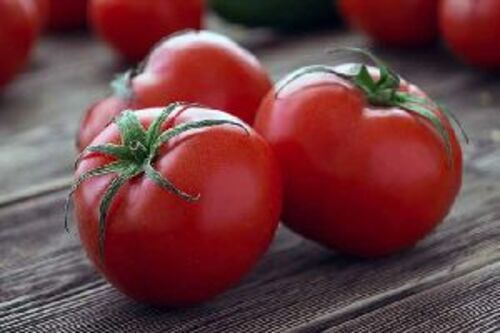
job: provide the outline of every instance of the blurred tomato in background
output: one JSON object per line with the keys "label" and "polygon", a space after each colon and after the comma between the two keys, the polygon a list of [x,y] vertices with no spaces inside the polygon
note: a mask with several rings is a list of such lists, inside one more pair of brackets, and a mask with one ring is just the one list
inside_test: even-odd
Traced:
{"label": "blurred tomato in background", "polygon": [[77,29],[85,27],[87,23],[87,12],[88,0],[49,0],[48,13],[48,27],[52,30],[60,31],[61,30],[66,30]]}
{"label": "blurred tomato in background", "polygon": [[1,48],[0,53],[0,89],[11,81],[25,66],[40,31],[41,24],[37,9],[32,1],[4,0],[0,0],[0,44]]}
{"label": "blurred tomato in background", "polygon": [[468,63],[482,67],[500,67],[500,0],[442,0],[440,10],[440,26],[445,42],[458,57]]}
{"label": "blurred tomato in background", "polygon": [[420,46],[431,43],[436,40],[438,34],[437,13],[437,0],[379,0],[375,1],[367,0],[340,0],[339,4],[341,11],[345,18],[350,24],[366,34],[377,42],[388,46],[397,47]]}
{"label": "blurred tomato in background", "polygon": [[201,29],[203,21],[204,5],[204,0],[151,0],[147,1],[127,0],[92,0],[89,7],[92,24],[96,32],[120,54],[129,61],[138,61],[143,59],[154,45],[164,37],[176,31],[187,29]]}
{"label": "blurred tomato in background", "polygon": [[163,106],[178,101],[202,104],[225,111],[238,117],[251,125],[261,101],[272,87],[272,82],[266,71],[255,56],[225,36],[208,31],[180,33],[165,40],[152,51],[143,67],[128,73],[114,84],[115,94],[92,106],[87,113],[81,125],[78,137],[78,146],[81,151],[107,126],[112,119],[126,109],[138,109]]}
{"label": "blurred tomato in background", "polygon": [[39,17],[40,23],[42,27],[42,28],[46,26],[48,22],[49,13],[50,9],[50,0],[25,0],[32,2],[35,6],[37,10]]}

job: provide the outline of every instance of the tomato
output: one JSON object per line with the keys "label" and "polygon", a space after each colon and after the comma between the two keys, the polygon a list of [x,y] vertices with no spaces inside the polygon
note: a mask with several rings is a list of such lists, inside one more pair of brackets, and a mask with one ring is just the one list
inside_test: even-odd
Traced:
{"label": "tomato", "polygon": [[143,59],[154,45],[164,37],[176,31],[187,29],[201,29],[204,10],[204,0],[151,0],[147,1],[127,0],[91,0],[90,7],[90,13],[93,26],[99,35],[114,48],[117,52],[130,61],[138,61]]}
{"label": "tomato", "polygon": [[34,3],[34,4],[38,12],[38,14],[40,18],[40,23],[42,28],[45,27],[48,21],[50,8],[50,0],[28,0]]}
{"label": "tomato", "polygon": [[248,123],[252,123],[261,100],[272,87],[271,79],[254,56],[226,37],[207,31],[190,32],[167,39],[152,52],[143,68],[125,78],[121,84],[115,85],[118,92],[106,100],[94,105],[88,112],[80,128],[78,143],[80,150],[86,147],[90,142],[113,118],[126,108],[138,109],[165,105],[177,101],[183,101],[202,104],[231,113]]}
{"label": "tomato", "polygon": [[499,24],[500,20],[500,2],[496,0],[459,0],[449,1],[445,0],[441,1],[440,14],[440,26],[445,40],[453,52],[468,63],[484,67],[491,67],[500,68],[500,28]]}
{"label": "tomato", "polygon": [[438,7],[437,0],[379,0],[375,1],[359,0],[340,0],[339,4],[341,11],[349,22],[373,39],[378,42],[390,46],[401,47],[418,46],[432,43],[436,39],[438,31],[438,21],[437,17]]}
{"label": "tomato", "polygon": [[0,89],[12,80],[25,66],[28,61],[29,57],[39,33],[40,27],[39,17],[34,6],[31,2],[20,0],[0,0],[0,44],[2,47],[0,54]]}
{"label": "tomato", "polygon": [[[170,107],[171,115],[162,121],[157,121],[166,111],[154,109],[123,113],[114,124],[107,127],[92,143],[93,150],[83,155],[75,174],[79,177],[92,170],[121,160],[121,165],[78,183],[74,197],[77,223],[83,247],[92,261],[100,271],[115,287],[136,300],[162,306],[190,305],[205,301],[233,286],[251,269],[269,246],[278,224],[281,206],[281,182],[278,164],[268,144],[253,130],[236,118],[222,112],[199,107]],[[195,122],[199,124],[179,132],[155,150],[158,135],[152,135],[153,140],[147,140],[142,127],[150,129],[161,123],[158,134],[175,131]],[[124,181],[110,200],[108,208],[100,209],[112,184],[123,175]],[[146,171],[148,165],[166,182],[173,184],[169,187]],[[101,147],[106,144],[116,144],[107,149]],[[103,210],[106,217],[100,218]]]}
{"label": "tomato", "polygon": [[50,29],[58,31],[71,30],[85,27],[87,23],[87,12],[88,0],[49,0],[48,24]]}
{"label": "tomato", "polygon": [[371,257],[390,254],[412,245],[429,233],[447,214],[461,186],[462,154],[457,138],[447,119],[419,88],[387,72],[382,76],[385,83],[376,85],[382,79],[375,68],[361,71],[354,65],[333,68],[324,66],[319,69],[305,69],[292,74],[293,82],[279,84],[283,87],[280,93],[271,92],[264,101],[258,114],[255,127],[271,144],[281,165],[284,179],[284,223],[293,230],[328,247],[353,255]]}

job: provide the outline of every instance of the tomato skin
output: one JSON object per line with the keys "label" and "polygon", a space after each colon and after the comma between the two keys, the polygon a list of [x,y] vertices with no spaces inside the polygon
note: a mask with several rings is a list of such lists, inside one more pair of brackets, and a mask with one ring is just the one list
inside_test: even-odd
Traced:
{"label": "tomato skin", "polygon": [[33,6],[36,10],[39,21],[40,26],[40,30],[42,30],[46,25],[48,21],[49,11],[49,0],[24,0],[27,2],[31,2],[30,6]]}
{"label": "tomato skin", "polygon": [[0,0],[0,44],[2,47],[0,54],[0,89],[9,83],[26,65],[34,45],[38,37],[40,29],[40,19],[33,3],[21,0]]}
{"label": "tomato skin", "polygon": [[46,18],[44,11],[45,2],[42,0],[13,0],[16,1],[21,2],[30,19],[30,21],[36,28],[36,38],[38,38],[44,27],[46,22],[45,18]]}
{"label": "tomato skin", "polygon": [[50,30],[57,31],[63,31],[84,28],[87,24],[87,12],[88,0],[49,0],[48,25]]}
{"label": "tomato skin", "polygon": [[438,21],[437,17],[438,5],[436,0],[379,0],[375,1],[359,0],[340,0],[339,5],[342,13],[349,23],[362,31],[377,42],[385,45],[397,47],[406,47],[419,46],[432,43],[436,40],[438,32]]}
{"label": "tomato skin", "polygon": [[[167,39],[154,50],[148,59],[143,72],[132,80],[131,99],[123,102],[121,106],[118,102],[99,104],[90,110],[85,122],[80,127],[79,146],[80,151],[89,144],[91,139],[105,127],[110,119],[119,114],[125,108],[139,109],[149,107],[163,106],[178,101],[182,101],[202,104],[217,109],[223,110],[240,118],[247,123],[252,124],[256,113],[263,98],[272,87],[271,79],[255,57],[232,41],[222,36],[206,31],[188,33]],[[84,132],[93,134],[87,136]],[[121,97],[115,96],[113,100]]]}
{"label": "tomato skin", "polygon": [[[163,147],[155,163],[155,168],[178,187],[189,193],[200,194],[200,201],[189,203],[161,189],[144,176],[138,176],[121,188],[111,205],[107,221],[104,264],[98,258],[98,207],[104,191],[113,176],[102,176],[91,179],[82,184],[75,194],[76,219],[82,243],[90,259],[106,278],[122,292],[139,301],[162,306],[182,306],[200,303],[214,297],[237,283],[254,265],[269,246],[278,224],[281,206],[281,180],[278,164],[270,147],[256,132],[249,128],[250,134],[237,127],[226,125],[202,129],[185,134]],[[224,113],[203,109],[191,108],[174,117],[173,125],[201,119],[236,119]],[[86,155],[78,167],[76,175],[109,162],[109,158],[97,155]],[[111,124],[94,140],[92,144],[120,143],[116,124]],[[146,129],[162,109],[150,109],[137,112],[138,117]]]}
{"label": "tomato skin", "polygon": [[203,23],[204,5],[204,0],[151,0],[147,1],[125,0],[92,0],[90,4],[90,11],[92,24],[97,33],[114,48],[117,52],[130,61],[138,61],[143,59],[154,45],[164,37],[174,32],[187,29],[201,29]]}
{"label": "tomato skin", "polygon": [[475,65],[486,67],[500,68],[500,28],[499,24],[500,20],[500,2],[495,0],[484,0],[480,1],[472,0],[461,0],[449,1],[445,0],[440,2],[440,27],[445,41],[454,53],[466,62]]}
{"label": "tomato skin", "polygon": [[[278,100],[273,92],[265,99],[258,114],[255,127],[268,141],[274,149],[282,168],[284,183],[284,203],[283,222],[293,230],[330,248],[349,254],[364,257],[372,257],[390,254],[413,245],[431,231],[447,214],[461,186],[462,164],[461,148],[449,123],[444,120],[451,138],[453,167],[450,167],[449,159],[442,139],[427,121],[398,108],[378,108],[368,105],[360,90],[341,78],[331,75],[312,74],[299,79],[283,91]],[[402,89],[420,97],[425,96],[417,87],[404,83]]]}
{"label": "tomato skin", "polygon": [[77,136],[77,146],[80,147],[80,152],[84,148],[106,127],[112,122],[112,120],[128,107],[127,103],[123,100],[115,96],[111,96],[98,102],[91,106],[83,118],[80,126],[80,130]]}

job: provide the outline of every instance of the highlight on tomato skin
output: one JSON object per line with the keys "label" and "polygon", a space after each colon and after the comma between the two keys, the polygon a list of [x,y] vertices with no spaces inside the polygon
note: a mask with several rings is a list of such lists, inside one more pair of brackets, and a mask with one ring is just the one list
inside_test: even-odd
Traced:
{"label": "highlight on tomato skin", "polygon": [[153,46],[163,38],[175,32],[190,29],[200,30],[203,26],[205,11],[204,0],[150,0],[146,1],[128,0],[90,0],[89,7],[90,20],[96,33],[120,55],[130,62],[137,62],[143,60]]}
{"label": "highlight on tomato skin", "polygon": [[167,107],[125,112],[99,134],[81,157],[76,169],[74,191],[75,216],[82,244],[88,256],[104,277],[121,292],[138,301],[154,305],[168,307],[194,305],[207,301],[236,285],[255,265],[268,249],[278,225],[282,201],[282,188],[280,171],[273,152],[265,140],[241,120],[222,112],[202,107],[180,104]]}
{"label": "highlight on tomato skin", "polygon": [[484,0],[480,1],[470,0],[452,1],[454,0],[444,0],[440,2],[440,27],[445,43],[458,58],[469,64],[481,67],[488,68],[500,69],[500,24],[500,2],[496,0]]}
{"label": "highlight on tomato skin", "polygon": [[130,71],[114,84],[115,94],[93,105],[88,111],[80,127],[78,138],[78,149],[82,150],[114,117],[127,108],[138,109],[161,106],[178,101],[183,101],[201,104],[233,114],[248,123],[252,124],[262,99],[272,88],[272,82],[269,75],[255,56],[227,37],[208,31],[189,31],[168,37],[153,50],[142,67],[137,70]]}
{"label": "highlight on tomato skin", "polygon": [[339,0],[338,4],[340,11],[347,22],[352,26],[364,33],[376,42],[383,45],[391,47],[419,47],[431,44],[437,40],[438,34],[438,0],[378,0],[374,1],[368,0]]}
{"label": "highlight on tomato skin", "polygon": [[431,232],[448,214],[460,190],[462,179],[462,151],[454,129],[444,111],[416,86],[398,77],[378,62],[380,69],[354,64],[340,67],[316,66],[300,69],[283,79],[264,100],[258,114],[255,127],[272,146],[280,163],[284,181],[284,194],[283,223],[297,233],[332,249],[351,255],[363,257],[374,257],[392,254],[412,246]]}

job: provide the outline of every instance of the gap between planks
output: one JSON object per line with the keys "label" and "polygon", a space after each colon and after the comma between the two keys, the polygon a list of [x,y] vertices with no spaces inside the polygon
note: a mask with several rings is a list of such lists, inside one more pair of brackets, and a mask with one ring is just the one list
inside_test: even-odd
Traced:
{"label": "gap between planks", "polygon": [[[499,282],[500,262],[497,262],[465,275],[451,280],[445,284],[433,287],[414,295],[409,296],[331,328],[324,332],[330,333],[337,332],[356,332],[360,330],[364,332],[385,332],[389,331],[408,332],[403,327],[409,328],[411,332],[483,332],[497,332],[500,327],[500,286]],[[431,299],[433,306],[426,306]],[[467,305],[476,304],[472,309]],[[485,300],[484,295],[488,295]],[[414,314],[412,310],[417,310]]]}
{"label": "gap between planks", "polygon": [[69,190],[73,181],[72,175],[67,177],[63,177],[47,182],[34,186],[27,188],[27,189],[15,192],[12,194],[0,195],[0,209],[8,206],[18,204],[28,200],[34,199],[55,193]]}
{"label": "gap between planks", "polygon": [[414,295],[461,278],[488,267],[500,265],[500,247],[491,255],[492,251],[487,251],[478,255],[474,259],[458,265],[451,268],[423,278],[415,283],[410,283],[384,293],[365,299],[355,302],[337,311],[318,318],[311,322],[287,331],[291,333],[301,333],[318,332],[343,323],[381,308],[403,300]]}

